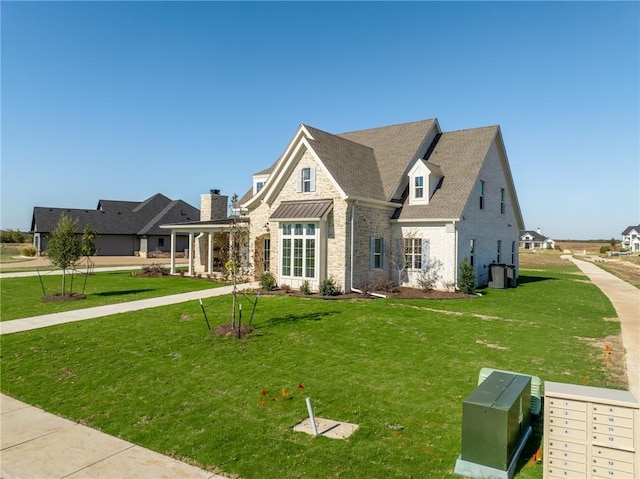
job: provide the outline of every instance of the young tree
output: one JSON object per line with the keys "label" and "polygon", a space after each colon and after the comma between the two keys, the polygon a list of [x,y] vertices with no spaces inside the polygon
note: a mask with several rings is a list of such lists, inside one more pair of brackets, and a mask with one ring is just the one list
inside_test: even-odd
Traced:
{"label": "young tree", "polygon": [[[56,227],[52,233],[52,237],[47,246],[47,256],[52,263],[63,271],[62,278],[62,296],[65,296],[66,284],[66,273],[68,269],[72,269],[76,264],[82,253],[80,242],[76,239],[75,232],[77,228],[77,222],[63,214],[60,219]],[[71,295],[71,290],[68,295]]]}
{"label": "young tree", "polygon": [[[86,224],[84,228],[83,234],[81,240],[81,254],[86,258],[87,262],[87,273],[93,273],[94,263],[90,257],[97,255],[97,248],[95,244],[95,240],[97,237],[97,232],[91,229],[90,225]],[[86,284],[86,278],[85,281]]]}

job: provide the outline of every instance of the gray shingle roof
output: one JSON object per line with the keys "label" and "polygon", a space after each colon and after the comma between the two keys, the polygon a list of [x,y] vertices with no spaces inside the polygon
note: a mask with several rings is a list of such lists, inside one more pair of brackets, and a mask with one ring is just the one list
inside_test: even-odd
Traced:
{"label": "gray shingle roof", "polygon": [[[498,125],[441,133],[436,119],[427,120],[343,133],[335,135],[306,125],[302,125],[312,136],[309,143],[329,172],[347,195],[390,202],[406,202],[408,188],[402,196],[399,190],[406,181],[413,160],[419,153],[433,172],[443,177],[440,186],[427,205],[404,205],[396,210],[392,219],[448,219],[461,217],[489,149],[499,132]],[[240,205],[248,202],[253,197],[251,189],[240,199]],[[430,146],[425,144],[427,137],[435,132],[437,136]],[[274,165],[261,173],[272,171]]]}
{"label": "gray shingle roof", "polygon": [[394,213],[393,219],[425,219],[456,218],[460,217],[473,188],[481,166],[487,154],[489,148],[498,131],[498,126],[487,127],[442,133],[437,140],[435,147],[429,156],[428,161],[438,165],[444,177],[440,187],[430,200],[428,205],[405,205]]}
{"label": "gray shingle roof", "polygon": [[631,231],[635,230],[639,232],[640,232],[640,225],[636,225],[638,226],[628,226],[622,233],[622,235],[627,235],[631,233]]}
{"label": "gray shingle roof", "polygon": [[365,197],[385,201],[386,198],[379,168],[373,148],[305,125],[307,129],[314,139],[309,141],[312,147],[330,173],[347,195]]}
{"label": "gray shingle roof", "polygon": [[534,241],[539,241],[541,242],[551,238],[549,238],[541,234],[534,230],[522,230],[524,231],[520,231],[520,239],[523,240],[525,236],[529,235],[532,239]]}
{"label": "gray shingle roof", "polygon": [[181,200],[173,201],[161,194],[157,194],[142,202],[100,200],[96,210],[40,207],[34,207],[30,231],[48,233],[55,229],[61,216],[65,214],[78,222],[77,233],[82,233],[86,223],[100,235],[118,234],[123,235],[141,235],[160,234],[167,235],[166,231],[159,228],[160,224],[199,220],[200,215],[198,209]]}
{"label": "gray shingle roof", "polygon": [[[374,151],[377,170],[382,187],[382,197],[386,200],[391,200],[396,189],[406,174],[411,161],[417,152],[428,133],[436,122],[435,118],[426,120],[344,133],[338,136],[369,147]],[[358,174],[351,178],[358,180]]]}

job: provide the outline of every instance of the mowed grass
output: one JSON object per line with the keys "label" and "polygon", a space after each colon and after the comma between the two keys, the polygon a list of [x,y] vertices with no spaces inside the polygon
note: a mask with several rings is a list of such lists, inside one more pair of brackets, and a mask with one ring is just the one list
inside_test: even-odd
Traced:
{"label": "mowed grass", "polygon": [[[476,386],[481,367],[493,367],[539,376],[543,380],[616,388],[625,387],[611,375],[596,342],[620,334],[611,303],[574,266],[545,266],[522,272],[519,288],[486,291],[484,296],[465,300],[328,300],[273,296],[260,296],[253,322],[255,334],[242,340],[210,336],[197,301],[188,303],[2,336],[2,391],[19,399],[160,452],[184,459],[205,468],[244,478],[450,478],[461,446],[462,401]],[[305,397],[312,398],[316,416],[359,424],[359,429],[347,441],[296,433],[291,428],[307,416]],[[541,443],[539,419],[521,461],[516,478],[542,478],[542,464],[528,462]],[[205,301],[211,325],[229,322],[232,298],[225,296]],[[252,305],[242,296],[245,323]]]}
{"label": "mowed grass", "polygon": [[[43,274],[40,278],[35,276],[19,278],[8,278],[0,280],[0,320],[4,321],[21,318],[131,301],[217,287],[222,284],[206,280],[175,276],[151,277],[132,276],[130,272],[116,271],[118,272],[99,272],[87,277],[85,286],[85,275],[74,275],[73,292],[84,292],[86,298],[81,300],[60,302],[47,302],[41,299],[46,295],[60,293],[62,284],[62,275]],[[69,286],[70,275],[66,275],[67,291]]]}

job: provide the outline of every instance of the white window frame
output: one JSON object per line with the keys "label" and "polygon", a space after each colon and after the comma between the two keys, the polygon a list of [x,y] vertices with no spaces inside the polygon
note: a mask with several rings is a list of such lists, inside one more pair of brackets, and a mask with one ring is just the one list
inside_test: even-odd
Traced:
{"label": "white window frame", "polygon": [[306,167],[301,169],[297,171],[296,191],[299,193],[310,193],[316,191],[316,167]]}
{"label": "white window frame", "polygon": [[[318,222],[301,222],[285,223],[281,224],[280,229],[280,243],[279,247],[280,267],[280,273],[283,278],[293,280],[317,280],[319,273],[319,234],[320,230]],[[290,254],[286,257],[284,253],[285,244],[289,245]],[[289,259],[288,274],[285,273],[285,259]],[[313,268],[313,274],[309,275],[309,267]],[[312,248],[309,248],[309,241],[313,242]],[[310,257],[312,260],[312,265],[308,264]],[[300,268],[300,275],[295,274]],[[300,260],[299,267],[297,261]]]}
{"label": "white window frame", "polygon": [[421,175],[414,177],[414,198],[417,200],[422,200],[424,197],[424,191],[425,177]]}
{"label": "white window frame", "polygon": [[384,238],[380,238],[370,237],[370,270],[376,270],[385,269],[386,265],[385,257],[386,249],[386,242]]}
{"label": "white window frame", "polygon": [[429,261],[429,240],[425,238],[404,238],[404,242],[405,264],[408,271],[419,271],[424,270],[428,267]]}

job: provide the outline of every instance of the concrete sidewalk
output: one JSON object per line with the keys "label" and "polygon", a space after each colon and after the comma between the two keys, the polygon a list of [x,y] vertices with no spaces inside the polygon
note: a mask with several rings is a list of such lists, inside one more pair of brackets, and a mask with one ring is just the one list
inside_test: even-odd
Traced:
{"label": "concrete sidewalk", "polygon": [[0,439],[0,478],[5,479],[59,479],[63,478],[78,479],[115,479],[122,478],[151,479],[225,479],[217,475],[74,422],[59,417],[4,395],[0,395],[0,409],[2,424]]}
{"label": "concrete sidewalk", "polygon": [[[71,322],[86,320],[121,313],[174,304],[232,293],[233,286],[220,287],[197,291],[141,300],[70,311],[0,322],[0,335],[13,333],[46,327]],[[236,286],[240,290],[259,287],[258,283],[246,283]]]}
{"label": "concrete sidewalk", "polygon": [[570,260],[583,271],[600,290],[608,297],[615,309],[620,323],[622,340],[625,351],[627,374],[629,385],[629,391],[640,401],[640,290],[593,264],[587,261],[577,260],[571,256]]}

